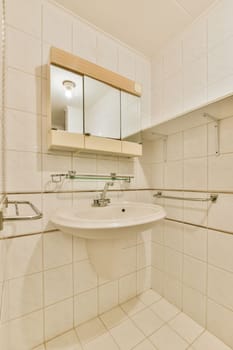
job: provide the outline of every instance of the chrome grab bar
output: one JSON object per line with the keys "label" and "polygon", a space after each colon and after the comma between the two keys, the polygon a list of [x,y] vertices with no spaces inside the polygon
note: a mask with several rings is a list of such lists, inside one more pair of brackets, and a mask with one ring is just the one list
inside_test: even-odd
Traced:
{"label": "chrome grab bar", "polygon": [[[16,216],[3,216],[3,221],[8,221],[25,220],[35,220],[40,219],[44,216],[43,215],[31,202],[27,201],[7,201],[8,204],[14,204],[16,213]],[[31,215],[21,216],[19,213],[19,205],[26,205],[30,206],[33,211],[35,214],[36,215]]]}
{"label": "chrome grab bar", "polygon": [[210,201],[212,202],[216,202],[218,195],[216,194],[211,194],[210,197],[206,198],[202,198],[188,197],[181,197],[171,196],[163,195],[162,192],[157,192],[157,193],[153,195],[153,197],[158,198],[166,199],[183,200],[191,201],[202,202],[206,202]]}

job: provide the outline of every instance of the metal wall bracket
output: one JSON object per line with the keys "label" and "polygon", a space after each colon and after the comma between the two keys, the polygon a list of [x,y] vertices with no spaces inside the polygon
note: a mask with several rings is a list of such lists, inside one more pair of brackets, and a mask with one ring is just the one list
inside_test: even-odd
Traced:
{"label": "metal wall bracket", "polygon": [[[0,231],[3,229],[3,225],[4,221],[11,221],[30,220],[34,220],[41,219],[43,215],[42,214],[31,202],[27,201],[9,201],[7,196],[3,195],[1,200],[0,203]],[[20,205],[26,205],[30,207],[34,213],[33,215],[20,215],[20,208],[19,210]],[[10,205],[14,205],[15,211],[15,215],[9,216],[5,216],[4,214],[4,210]]]}
{"label": "metal wall bracket", "polygon": [[212,115],[208,113],[204,113],[203,116],[203,117],[208,118],[215,122],[214,129],[215,127],[215,152],[216,156],[219,156],[220,154],[220,119],[219,119]]}

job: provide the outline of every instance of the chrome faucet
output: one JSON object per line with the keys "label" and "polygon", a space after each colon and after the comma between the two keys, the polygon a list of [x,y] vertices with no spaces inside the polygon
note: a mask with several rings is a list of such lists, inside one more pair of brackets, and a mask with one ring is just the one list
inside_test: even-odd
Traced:
{"label": "chrome faucet", "polygon": [[109,188],[109,186],[113,186],[115,184],[112,182],[106,182],[103,190],[100,195],[100,198],[96,199],[94,199],[93,204],[94,207],[103,207],[107,206],[110,202],[110,199],[105,197],[107,196],[106,195]]}

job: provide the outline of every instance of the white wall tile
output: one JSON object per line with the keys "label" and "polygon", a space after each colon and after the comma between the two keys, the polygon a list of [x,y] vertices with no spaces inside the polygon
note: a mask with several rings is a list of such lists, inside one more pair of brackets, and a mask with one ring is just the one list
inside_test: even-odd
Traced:
{"label": "white wall tile", "polygon": [[7,69],[6,82],[6,107],[28,112],[35,114],[41,114],[41,82],[40,78],[34,76],[11,68]]}
{"label": "white wall tile", "polygon": [[231,232],[232,230],[232,210],[231,210],[233,203],[233,196],[229,195],[219,194],[218,198],[216,202],[217,203],[212,203],[209,208],[208,215],[208,224],[210,228],[213,228]]}
{"label": "white wall tile", "polygon": [[169,44],[164,53],[164,64],[163,62],[164,69],[164,73],[165,77],[168,76],[172,75],[182,69],[182,44],[181,40],[178,39]]}
{"label": "white wall tile", "polygon": [[162,245],[152,242],[152,266],[157,269],[162,270],[164,269],[164,247]]}
{"label": "white wall tile", "polygon": [[164,181],[165,188],[172,189],[172,188],[177,189],[181,189],[183,185],[183,162],[181,161],[175,161],[173,162],[167,162],[164,167],[165,174]]}
{"label": "white wall tile", "polygon": [[45,339],[48,340],[57,336],[69,330],[73,327],[73,298],[72,298],[53,305],[49,307],[44,310],[44,314],[45,320],[44,318],[45,326]]}
{"label": "white wall tile", "polygon": [[233,310],[233,296],[232,292],[233,284],[233,274],[231,273],[218,268],[212,267],[214,266],[209,265],[208,270],[208,295],[211,299],[220,304],[224,306]]}
{"label": "white wall tile", "polygon": [[137,271],[137,294],[140,294],[150,289],[151,285],[151,268],[150,266],[143,269]]}
{"label": "white wall tile", "polygon": [[137,293],[137,280],[136,273],[135,273],[122,277],[119,281],[119,303],[122,303],[126,301],[131,298],[135,297]]}
{"label": "white wall tile", "polygon": [[233,39],[231,36],[230,38],[226,40],[221,42],[222,43],[209,51],[208,56],[208,84],[210,85],[214,83],[218,82],[224,79],[225,77],[230,76],[233,74],[233,66],[232,62],[233,56],[233,52],[232,45]]}
{"label": "white wall tile", "polygon": [[[41,152],[41,116],[12,109],[6,109],[6,123],[5,127],[6,137],[6,149],[9,150],[22,151],[37,152]],[[27,125],[27,127],[24,126]]]}
{"label": "white wall tile", "polygon": [[97,64],[106,68],[107,69],[117,72],[118,68],[118,47],[114,41],[106,36],[101,34],[100,33],[97,37]]}
{"label": "white wall tile", "polygon": [[164,244],[168,247],[175,250],[183,252],[183,224],[181,224],[173,222],[165,221],[164,226]]}
{"label": "white wall tile", "polygon": [[95,288],[97,285],[97,277],[95,272],[92,266],[88,260],[83,261],[75,263],[74,266],[74,288],[75,294],[89,290]]}
{"label": "white wall tile", "polygon": [[[7,190],[10,191],[16,192],[23,191],[21,192],[30,191],[41,191],[41,155],[38,153],[26,152],[10,151],[6,151],[6,166],[7,186]],[[15,175],[15,169],[17,169],[17,178]]]}
{"label": "white wall tile", "polygon": [[39,37],[41,36],[41,19],[42,5],[42,1],[32,0],[34,1],[28,0],[22,0],[20,7],[17,0],[10,0],[6,2],[6,19],[7,23],[16,28]]}
{"label": "white wall tile", "polygon": [[207,128],[204,124],[204,126],[201,126],[194,128],[189,129],[184,131],[184,158],[186,158],[203,157],[207,155]]}
{"label": "white wall tile", "polygon": [[132,80],[135,80],[136,68],[136,64],[135,55],[128,49],[123,47],[119,47],[118,58],[119,56],[119,64],[118,68],[119,70],[119,74],[120,74]]}
{"label": "white wall tile", "polygon": [[75,326],[76,326],[85,322],[97,316],[98,312],[98,295],[97,288],[96,288],[80,294],[74,297],[74,308]]}
{"label": "white wall tile", "polygon": [[87,24],[80,21],[76,21],[75,23],[74,21],[73,32],[73,51],[75,55],[81,56],[81,57],[94,63],[96,63],[97,57],[97,34],[95,30]]}
{"label": "white wall tile", "polygon": [[200,228],[188,225],[184,225],[184,253],[191,256],[199,259],[205,261],[207,260],[207,230],[205,229]]}
{"label": "white wall tile", "polygon": [[[229,153],[233,151],[233,136],[232,132],[233,128],[233,118],[231,117],[221,120],[219,130],[220,134],[219,138],[220,148],[220,154],[227,153]],[[214,122],[208,124],[208,154],[211,155],[215,155],[216,149],[216,138],[215,140],[216,132],[216,128],[215,130],[216,123]]]}
{"label": "white wall tile", "polygon": [[233,165],[233,155],[231,154],[224,154],[226,155],[221,155],[217,157],[213,156],[209,157],[209,169],[208,176],[209,174],[208,184],[210,189],[227,190],[231,188],[232,188]]}
{"label": "white wall tile", "polygon": [[[196,224],[201,225],[206,225],[207,223],[208,215],[209,211],[208,211],[212,204],[212,203],[208,205],[206,202],[192,201],[185,200],[184,203],[184,213],[183,218],[184,216],[184,221],[187,222]],[[208,195],[204,193],[198,193],[186,192],[185,194],[184,192],[184,197],[198,198],[202,198],[207,199]]]}
{"label": "white wall tile", "polygon": [[169,275],[165,274],[164,277],[164,296],[170,303],[174,304],[177,308],[181,309],[182,305],[182,283],[178,280],[177,279],[172,277]]}
{"label": "white wall tile", "polygon": [[103,285],[99,287],[98,292],[98,299],[99,311],[98,309],[99,314],[101,314],[109,310],[118,305],[118,281],[114,281]]}
{"label": "white wall tile", "polygon": [[206,294],[207,268],[207,264],[199,260],[186,256],[184,256],[183,269],[183,283],[188,286],[192,288],[197,290],[203,294]]}
{"label": "white wall tile", "polygon": [[175,278],[181,280],[182,278],[182,254],[174,250],[169,248],[165,248],[165,254],[164,271]]}
{"label": "white wall tile", "polygon": [[219,99],[219,97],[227,95],[232,93],[233,75],[229,75],[225,77],[225,78],[210,85],[208,85],[208,102],[210,102],[216,99]]}
{"label": "white wall tile", "polygon": [[88,259],[88,254],[86,245],[86,241],[87,240],[76,237],[73,237],[73,260],[76,261],[80,261]]}
{"label": "white wall tile", "polygon": [[185,31],[183,39],[183,59],[184,63],[187,63],[195,60],[206,54],[207,48],[207,24],[206,17],[203,17],[196,21],[194,25],[191,25],[189,29]]}
{"label": "white wall tile", "polygon": [[[164,202],[164,206],[167,216],[169,219],[173,219],[181,221],[183,220],[183,207],[184,205],[182,200],[169,199],[165,199]],[[182,198],[183,194],[182,194],[179,192],[163,192],[164,194],[170,196],[175,197],[177,196]]]}
{"label": "white wall tile", "polygon": [[167,120],[179,114],[183,111],[183,100],[182,79],[182,75],[180,72],[170,77],[165,79],[164,84],[163,106],[162,106],[164,113],[164,119]]}
{"label": "white wall tile", "polygon": [[210,230],[208,232],[208,262],[211,264],[229,271],[233,273],[233,261],[232,257],[233,245],[233,235],[225,234],[221,232],[218,232]]}
{"label": "white wall tile", "polygon": [[137,245],[137,269],[141,269],[151,265],[151,244],[149,240],[148,242],[141,244]]}
{"label": "white wall tile", "polygon": [[207,102],[207,60],[206,56],[203,56],[197,60],[193,62],[184,64],[183,88],[184,93],[183,96],[183,107],[186,112],[191,109],[201,105]]}
{"label": "white wall tile", "polygon": [[73,292],[73,282],[72,265],[70,264],[71,265],[66,265],[55,269],[51,269],[44,272],[44,296],[45,306],[47,306],[51,304],[54,304],[59,301],[63,300],[72,296]]}
{"label": "white wall tile", "polygon": [[72,53],[72,20],[73,20],[72,16],[67,13],[63,10],[59,8],[51,3],[46,2],[43,6],[43,41],[44,41],[54,46]]}
{"label": "white wall tile", "polygon": [[163,295],[164,289],[164,281],[163,283],[164,276],[163,272],[153,267],[151,269],[152,276],[151,274],[151,285],[152,289],[161,295]]}
{"label": "white wall tile", "polygon": [[203,190],[207,189],[207,158],[199,158],[195,159],[188,159],[184,160],[184,188],[187,189]]}
{"label": "white wall tile", "polygon": [[183,286],[183,312],[184,312],[201,325],[205,327],[206,325],[206,296],[195,290],[184,285]]}
{"label": "white wall tile", "polygon": [[7,268],[6,273],[6,278],[10,278],[9,279],[34,273],[42,271],[42,248],[41,235],[37,235],[35,236],[23,237],[17,238],[7,241],[6,250],[7,248],[6,265]]}
{"label": "white wall tile", "polygon": [[7,313],[10,321],[10,319],[18,318],[37,310],[42,309],[43,305],[42,279],[42,273],[37,273],[32,275],[14,279],[9,281],[7,289],[8,299],[8,309]]}
{"label": "white wall tile", "polygon": [[170,161],[181,160],[183,157],[183,135],[180,131],[179,133],[173,134],[168,136],[167,141],[167,160]]}
{"label": "white wall tile", "polygon": [[152,180],[152,184],[153,188],[163,188],[164,184],[164,167],[163,163],[159,164],[158,163],[156,164],[152,164],[151,169],[152,175],[151,173]]}
{"label": "white wall tile", "polygon": [[4,335],[9,338],[7,340],[9,350],[20,349],[25,350],[30,348],[31,349],[43,342],[43,315],[42,311],[37,311],[26,316],[22,318],[19,318],[11,322],[8,326],[8,332]]}
{"label": "white wall tile", "polygon": [[10,67],[21,70],[26,72],[37,76],[41,76],[41,41],[38,39],[30,35],[10,27],[7,27],[6,40],[6,50],[7,48],[6,55],[7,65]]}
{"label": "white wall tile", "polygon": [[229,37],[233,34],[233,27],[231,17],[231,15],[233,8],[231,0],[225,0],[217,3],[216,6],[211,9],[208,15],[208,48],[210,49],[220,43],[225,39]]}
{"label": "white wall tile", "polygon": [[61,231],[57,231],[44,235],[43,240],[44,267],[45,269],[49,269],[67,264],[71,263],[72,261],[72,236],[70,235],[65,234]]}

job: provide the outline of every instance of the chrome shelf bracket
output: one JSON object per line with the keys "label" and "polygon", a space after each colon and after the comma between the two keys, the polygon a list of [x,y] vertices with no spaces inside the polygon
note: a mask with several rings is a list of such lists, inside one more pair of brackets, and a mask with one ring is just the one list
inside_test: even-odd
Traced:
{"label": "chrome shelf bracket", "polygon": [[214,129],[215,127],[215,152],[216,156],[219,156],[220,154],[220,119],[219,119],[212,115],[208,113],[204,113],[203,116],[203,117],[208,118],[213,121],[215,122]]}

